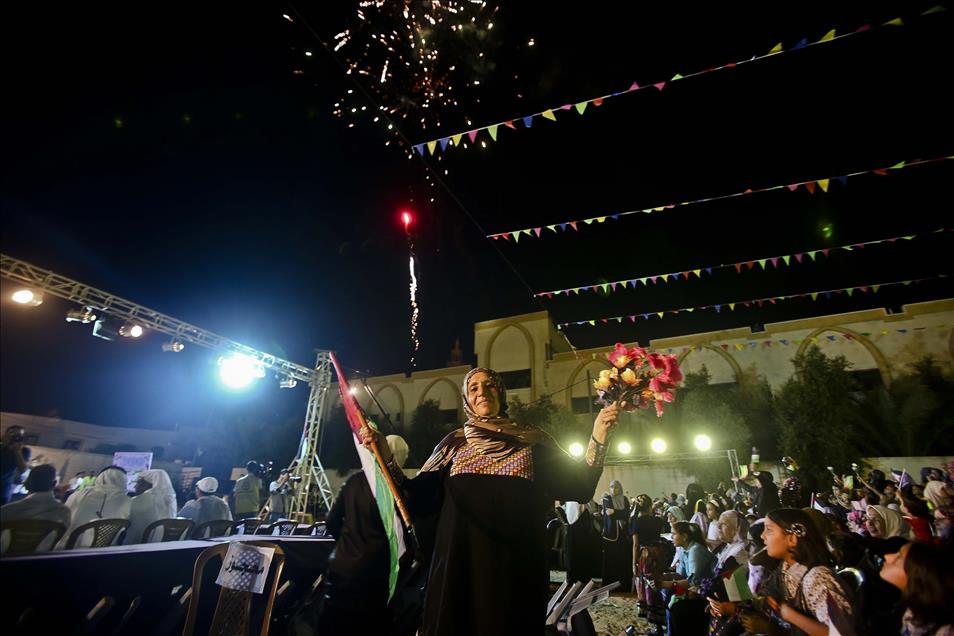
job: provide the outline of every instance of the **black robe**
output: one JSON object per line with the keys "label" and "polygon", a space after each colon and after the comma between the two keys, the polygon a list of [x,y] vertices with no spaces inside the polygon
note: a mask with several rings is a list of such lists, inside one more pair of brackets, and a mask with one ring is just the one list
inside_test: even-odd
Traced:
{"label": "black robe", "polygon": [[450,476],[451,463],[439,470],[421,474],[404,485],[414,515],[440,511],[428,579],[422,630],[422,636],[470,635],[542,634],[549,583],[545,519],[555,500],[588,502],[592,497],[603,467],[592,468],[549,445],[532,446],[533,481],[522,477],[465,473]]}

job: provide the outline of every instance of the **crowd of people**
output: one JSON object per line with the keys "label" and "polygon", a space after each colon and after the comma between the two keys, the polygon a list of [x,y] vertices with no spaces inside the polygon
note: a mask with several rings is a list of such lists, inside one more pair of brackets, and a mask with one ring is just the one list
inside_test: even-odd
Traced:
{"label": "crowd of people", "polygon": [[949,635],[954,624],[954,567],[951,544],[951,518],[954,489],[954,465],[923,469],[917,482],[901,470],[888,479],[880,470],[833,477],[830,493],[803,494],[796,463],[786,458],[788,476],[779,487],[770,473],[753,466],[748,478],[722,483],[711,493],[693,482],[684,495],[673,493],[655,498],[642,494],[630,501],[618,480],[612,482],[601,503],[562,502],[553,515],[566,529],[564,560],[569,582],[601,577],[604,584],[618,581],[623,591],[634,590],[639,614],[656,624],[655,633],[676,635],[713,634],[862,634]]}

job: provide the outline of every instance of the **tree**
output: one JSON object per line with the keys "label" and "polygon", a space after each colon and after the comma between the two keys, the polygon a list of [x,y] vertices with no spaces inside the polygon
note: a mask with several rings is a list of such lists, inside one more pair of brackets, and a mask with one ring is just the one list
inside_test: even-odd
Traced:
{"label": "tree", "polygon": [[546,395],[530,403],[524,403],[516,396],[510,399],[508,412],[512,420],[524,426],[536,426],[548,432],[562,448],[567,448],[572,441],[577,440],[584,444],[591,430],[589,426],[581,424],[577,417],[566,408],[554,404],[549,396]]}
{"label": "tree", "polygon": [[412,422],[410,428],[406,432],[405,440],[409,447],[408,466],[420,467],[430,456],[434,448],[449,431],[456,427],[456,423],[451,424],[445,423],[437,400],[429,399],[422,402],[412,413]]}
{"label": "tree", "polygon": [[857,389],[857,385],[848,370],[851,365],[843,356],[829,358],[815,345],[792,359],[796,371],[781,387],[776,397],[776,411],[781,427],[781,450],[798,461],[806,477],[807,486],[811,488],[830,481],[826,466],[833,466],[840,472],[846,472],[850,465],[858,456],[853,431],[859,420],[856,405],[852,395]]}

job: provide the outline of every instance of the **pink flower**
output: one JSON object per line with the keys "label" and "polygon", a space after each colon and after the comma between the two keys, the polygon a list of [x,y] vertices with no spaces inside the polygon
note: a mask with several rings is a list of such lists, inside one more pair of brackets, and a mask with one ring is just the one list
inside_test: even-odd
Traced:
{"label": "pink flower", "polygon": [[614,351],[607,355],[611,364],[618,368],[625,368],[633,359],[630,354],[630,350],[625,347],[622,343],[616,343]]}
{"label": "pink flower", "polygon": [[651,367],[655,370],[660,370],[666,375],[670,377],[673,382],[677,383],[682,381],[683,377],[677,360],[674,356],[655,353],[648,354],[647,359]]}

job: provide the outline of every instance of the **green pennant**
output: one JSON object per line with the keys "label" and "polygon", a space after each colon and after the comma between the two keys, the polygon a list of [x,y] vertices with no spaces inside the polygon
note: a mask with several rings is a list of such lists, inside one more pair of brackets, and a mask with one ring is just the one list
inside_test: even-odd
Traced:
{"label": "green pennant", "polygon": [[877,292],[880,288],[881,284],[872,286],[872,288],[873,292]]}
{"label": "green pennant", "polygon": [[672,77],[670,81],[675,81],[681,79],[683,79],[683,76],[681,74],[677,73]]}
{"label": "green pennant", "polygon": [[668,280],[669,274],[659,276],[663,279],[664,282],[668,282]]}
{"label": "green pennant", "polygon": [[816,251],[811,251],[807,253],[813,262],[815,259]]}
{"label": "green pennant", "polygon": [[701,269],[697,269],[693,270],[693,272],[697,277],[701,278]]}
{"label": "green pennant", "polygon": [[816,292],[814,292],[810,294],[813,301],[817,300],[818,293]]}
{"label": "green pennant", "polygon": [[762,269],[764,270],[765,268],[766,260],[768,259],[761,259],[757,261]]}
{"label": "green pennant", "polygon": [[783,255],[782,258],[786,266],[787,266],[790,264],[790,260],[791,256],[789,255]]}
{"label": "green pennant", "polygon": [[518,231],[516,231],[511,233],[511,235],[514,239],[515,243],[519,241],[520,233],[522,232]]}
{"label": "green pennant", "polygon": [[854,291],[854,288],[848,288],[845,290],[848,296],[851,297]]}
{"label": "green pennant", "polygon": [[594,218],[590,218],[588,219],[584,219],[584,223],[588,225],[592,224],[596,219]]}
{"label": "green pennant", "polygon": [[557,232],[556,227],[556,225],[549,225],[548,224],[547,229]]}
{"label": "green pennant", "polygon": [[902,161],[890,167],[889,169],[900,169],[905,167],[906,163],[905,161]]}
{"label": "green pennant", "polygon": [[[595,326],[595,320],[591,320],[587,322],[592,326]],[[594,353],[594,359],[595,357],[596,353],[595,355]]]}
{"label": "green pennant", "polygon": [[663,318],[664,314],[664,312],[657,312],[657,314],[659,318]]}
{"label": "green pennant", "polygon": [[583,114],[588,104],[589,103],[585,101],[575,104],[575,108],[577,112],[581,115]]}
{"label": "green pennant", "polygon": [[607,293],[608,292],[609,284],[607,283],[603,283],[605,284],[601,284],[600,287],[604,293]]}
{"label": "green pennant", "polygon": [[496,124],[488,127],[487,129],[493,141],[497,141],[497,134],[498,124]]}
{"label": "green pennant", "polygon": [[729,305],[730,311],[734,311],[735,303],[730,303]]}

